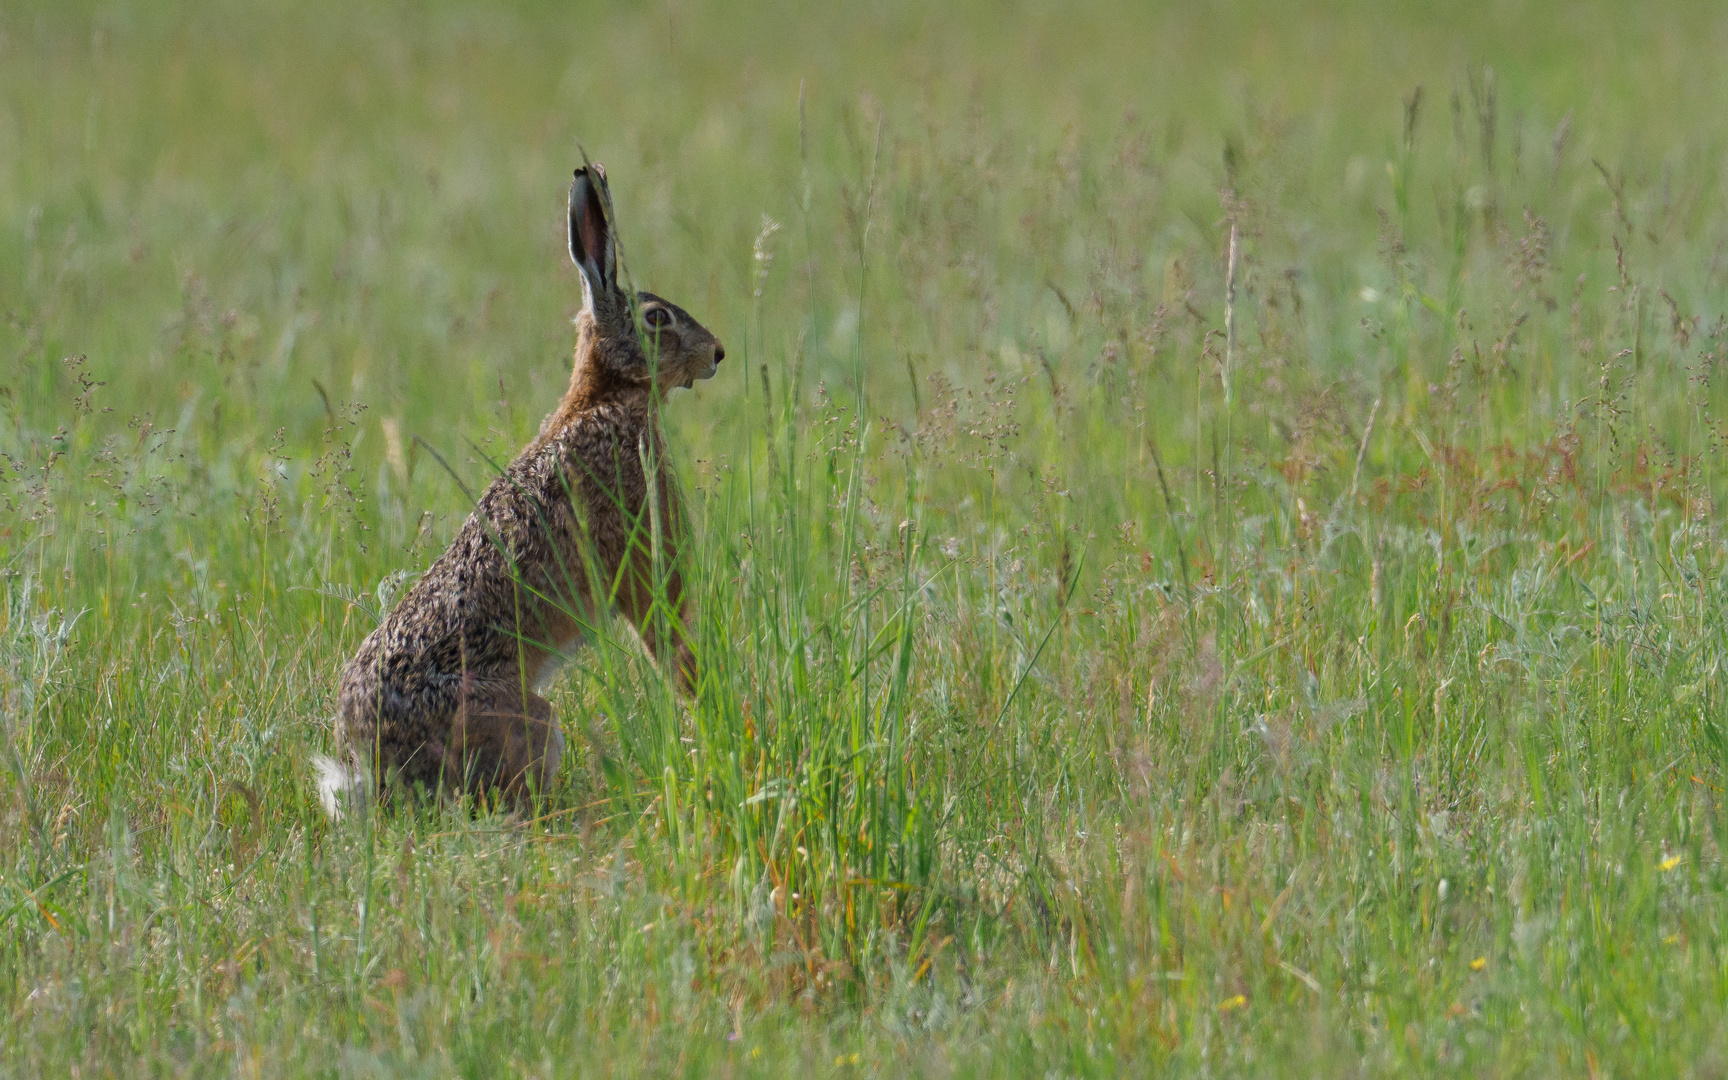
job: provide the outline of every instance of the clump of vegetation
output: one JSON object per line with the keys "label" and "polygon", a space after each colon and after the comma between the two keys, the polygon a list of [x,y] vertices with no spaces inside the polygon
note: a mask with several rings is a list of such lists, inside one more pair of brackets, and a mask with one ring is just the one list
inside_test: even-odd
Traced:
{"label": "clump of vegetation", "polygon": [[[1714,1070],[1724,1055],[1725,601],[1720,363],[1728,346],[1718,13],[1675,7],[1668,22],[1598,4],[1551,18],[1258,6],[1209,12],[862,9],[815,22],[770,12],[359,11],[210,1],[183,9],[21,3],[0,13],[0,777],[0,1054],[18,1074],[1113,1074],[1136,1071],[1647,1074]],[[579,138],[609,168],[635,284],[676,297],[727,343],[721,377],[670,399],[666,418],[692,514],[700,685],[682,700],[627,627],[604,624],[551,696],[570,740],[559,782],[525,815],[422,802],[327,821],[308,764],[328,749],[338,667],[437,551],[564,387],[580,285],[563,255],[561,203]]]}

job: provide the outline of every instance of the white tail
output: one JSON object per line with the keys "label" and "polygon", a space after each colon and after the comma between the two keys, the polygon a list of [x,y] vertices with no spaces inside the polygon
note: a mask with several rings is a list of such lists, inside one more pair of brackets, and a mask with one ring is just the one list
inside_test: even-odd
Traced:
{"label": "white tail", "polygon": [[313,755],[312,764],[320,801],[331,820],[341,820],[349,806],[369,801],[371,786],[367,774],[353,762],[344,763],[322,755]]}

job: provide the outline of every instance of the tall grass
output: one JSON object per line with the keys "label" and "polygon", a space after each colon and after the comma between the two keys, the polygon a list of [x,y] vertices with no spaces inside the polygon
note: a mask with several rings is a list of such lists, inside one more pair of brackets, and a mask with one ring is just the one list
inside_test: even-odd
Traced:
{"label": "tall grass", "polygon": [[[818,20],[788,11],[333,8],[209,3],[192,7],[21,5],[0,14],[0,574],[0,776],[0,1072],[335,1075],[1360,1073],[1714,1074],[1723,1068],[1724,589],[1720,506],[1725,282],[1719,13],[1704,5],[1471,8],[1436,17],[1395,5],[856,9]],[[559,202],[579,138],[609,169],[634,280],[689,308],[727,343],[720,376],[665,406],[691,516],[698,692],[683,700],[627,628],[604,619],[551,696],[571,746],[558,785],[522,815],[422,802],[327,822],[310,789],[342,661],[450,537],[476,492],[531,434],[565,383],[579,286],[561,254]]]}

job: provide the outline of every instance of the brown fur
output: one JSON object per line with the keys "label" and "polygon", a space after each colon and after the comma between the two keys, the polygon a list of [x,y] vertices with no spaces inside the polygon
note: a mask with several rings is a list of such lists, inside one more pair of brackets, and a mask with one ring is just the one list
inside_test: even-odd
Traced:
{"label": "brown fur", "polygon": [[[374,782],[395,781],[480,792],[496,788],[515,800],[529,787],[543,791],[557,770],[564,740],[549,703],[537,694],[602,604],[615,604],[662,663],[672,663],[680,688],[692,688],[696,663],[684,631],[690,615],[677,566],[684,519],[656,412],[664,393],[712,375],[724,351],[713,335],[678,307],[645,292],[637,296],[643,335],[625,293],[617,285],[610,205],[603,170],[579,169],[571,195],[571,247],[586,286],[569,388],[538,434],[487,489],[449,547],[361,645],[342,673],[336,733],[353,769],[364,769]],[[653,611],[655,545],[665,577],[666,610]]]}

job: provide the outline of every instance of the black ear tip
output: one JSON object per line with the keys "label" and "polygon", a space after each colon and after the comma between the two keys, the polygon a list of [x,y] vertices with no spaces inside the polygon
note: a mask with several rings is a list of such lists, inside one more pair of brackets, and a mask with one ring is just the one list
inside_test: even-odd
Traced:
{"label": "black ear tip", "polygon": [[603,167],[596,163],[589,163],[574,169],[572,191],[584,187],[590,190],[606,187],[606,176]]}

